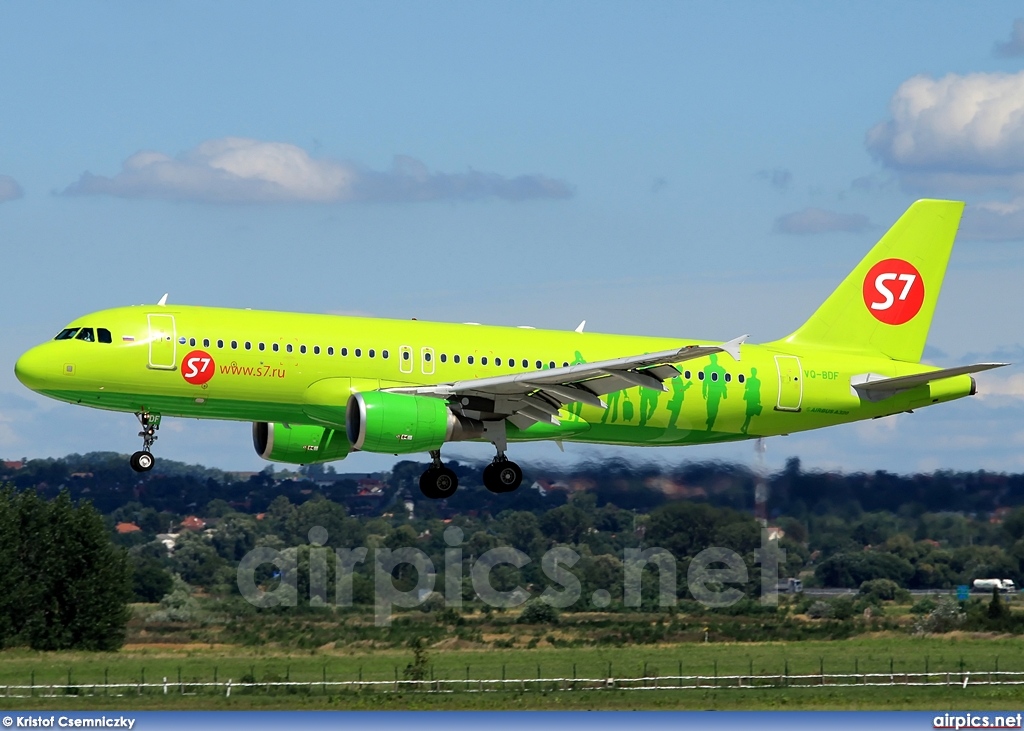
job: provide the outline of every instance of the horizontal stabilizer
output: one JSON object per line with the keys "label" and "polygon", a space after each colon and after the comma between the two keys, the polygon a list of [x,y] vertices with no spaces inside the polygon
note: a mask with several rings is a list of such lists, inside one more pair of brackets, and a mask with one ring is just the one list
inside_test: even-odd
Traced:
{"label": "horizontal stabilizer", "polygon": [[1008,365],[1008,363],[981,363],[937,370],[897,377],[885,377],[878,374],[870,373],[856,375],[851,378],[851,388],[855,394],[873,401],[880,400],[900,392],[934,381],[957,376],[976,373]]}

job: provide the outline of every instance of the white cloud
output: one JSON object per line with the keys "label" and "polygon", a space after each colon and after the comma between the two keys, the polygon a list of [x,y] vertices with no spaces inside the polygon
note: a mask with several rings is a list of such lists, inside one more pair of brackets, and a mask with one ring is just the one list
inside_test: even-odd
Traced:
{"label": "white cloud", "polygon": [[866,146],[884,164],[900,173],[905,185],[956,184],[967,188],[1002,187],[1024,188],[1024,71],[1013,74],[996,73],[950,74],[938,80],[921,74],[903,82],[890,100],[890,119],[878,124],[867,133]]}
{"label": "white cloud", "polygon": [[85,173],[65,190],[64,195],[109,195],[128,198],[147,198],[222,203],[276,203],[299,202],[327,203],[361,201],[374,202],[395,202],[441,200],[468,200],[492,197],[509,200],[570,197],[574,192],[565,182],[539,175],[511,177],[471,170],[464,173],[432,173],[420,160],[397,155],[391,171],[372,171],[348,162],[313,158],[304,149],[287,143],[229,137],[207,141],[176,157],[153,151],[141,151],[126,159],[120,172],[109,177]]}
{"label": "white cloud", "polygon": [[0,203],[16,199],[23,197],[24,193],[20,185],[12,177],[5,175],[0,175]]}
{"label": "white cloud", "polygon": [[784,215],[776,219],[772,232],[793,235],[806,235],[833,232],[861,232],[870,226],[870,222],[866,216],[859,214],[845,214],[818,208],[810,207]]}
{"label": "white cloud", "polygon": [[1003,43],[995,43],[993,49],[993,54],[997,57],[1004,58],[1024,56],[1024,19],[1014,19],[1010,37],[1008,41]]}
{"label": "white cloud", "polygon": [[986,374],[974,376],[978,382],[978,390],[977,397],[988,405],[993,406],[1006,405],[1007,399],[1024,400],[1024,373],[1015,373],[1007,375]]}
{"label": "white cloud", "polygon": [[1024,196],[1008,202],[991,201],[968,206],[965,210],[960,229],[961,238],[971,240],[1005,241],[1024,240]]}

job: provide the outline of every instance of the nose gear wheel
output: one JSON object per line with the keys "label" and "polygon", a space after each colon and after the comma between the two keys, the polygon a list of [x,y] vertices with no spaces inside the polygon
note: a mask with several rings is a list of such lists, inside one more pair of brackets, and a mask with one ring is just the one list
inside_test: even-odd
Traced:
{"label": "nose gear wheel", "polygon": [[140,412],[135,414],[140,423],[142,428],[138,435],[143,439],[143,448],[132,455],[129,462],[132,469],[136,472],[142,473],[150,471],[155,464],[155,458],[151,452],[151,447],[158,438],[156,434],[160,424],[160,415],[156,415],[145,412]]}

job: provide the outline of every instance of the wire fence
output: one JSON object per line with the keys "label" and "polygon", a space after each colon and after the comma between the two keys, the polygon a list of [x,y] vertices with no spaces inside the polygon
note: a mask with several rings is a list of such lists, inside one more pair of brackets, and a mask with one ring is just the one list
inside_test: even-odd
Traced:
{"label": "wire fence", "polygon": [[724,689],[817,688],[903,686],[913,687],[954,686],[966,689],[968,685],[1001,686],[1024,685],[1024,671],[982,671],[977,672],[905,673],[788,674],[700,675],[661,675],[638,677],[568,678],[376,680],[268,681],[239,682],[234,680],[205,682],[168,680],[165,676],[160,682],[150,682],[26,685],[0,685],[0,698],[66,698],[103,696],[120,697],[151,694],[188,696],[254,694],[274,695],[382,692],[449,693],[602,691],[610,690],[655,691]]}

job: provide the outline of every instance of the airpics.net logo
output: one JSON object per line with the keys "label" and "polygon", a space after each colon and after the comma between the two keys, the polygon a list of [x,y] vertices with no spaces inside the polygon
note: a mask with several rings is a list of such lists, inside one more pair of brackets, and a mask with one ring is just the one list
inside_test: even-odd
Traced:
{"label": "airpics.net logo", "polygon": [[891,325],[901,325],[913,319],[919,312],[924,302],[925,290],[923,279],[915,266],[903,259],[890,258],[877,263],[868,271],[863,284],[863,299],[868,310],[878,321]]}
{"label": "airpics.net logo", "polygon": [[[549,548],[538,561],[545,579],[528,583],[520,572],[535,560],[513,546],[497,546],[478,555],[464,555],[465,534],[460,527],[449,525],[444,532],[443,566],[438,567],[422,549],[411,546],[395,548],[378,547],[328,548],[328,531],[320,525],[309,529],[309,546],[280,549],[259,546],[242,557],[237,569],[237,586],[243,599],[260,608],[299,606],[300,583],[308,584],[309,606],[353,607],[355,575],[360,568],[363,579],[371,579],[375,625],[390,626],[394,607],[408,609],[420,606],[435,596],[445,608],[462,609],[468,586],[477,600],[493,608],[517,608],[533,598],[560,610],[584,601],[582,582],[573,569],[583,556],[564,544]],[[624,607],[641,608],[644,584],[657,595],[648,599],[663,608],[676,606],[680,598],[689,598],[709,608],[727,608],[746,598],[758,597],[763,606],[778,606],[780,570],[787,554],[762,528],[759,547],[745,556],[726,547],[710,547],[685,558],[685,591],[677,591],[683,568],[671,552],[661,547],[624,548],[618,587],[610,584],[595,590],[588,600],[597,610],[611,605],[613,595],[620,596]],[[438,586],[438,568],[443,578]]]}

